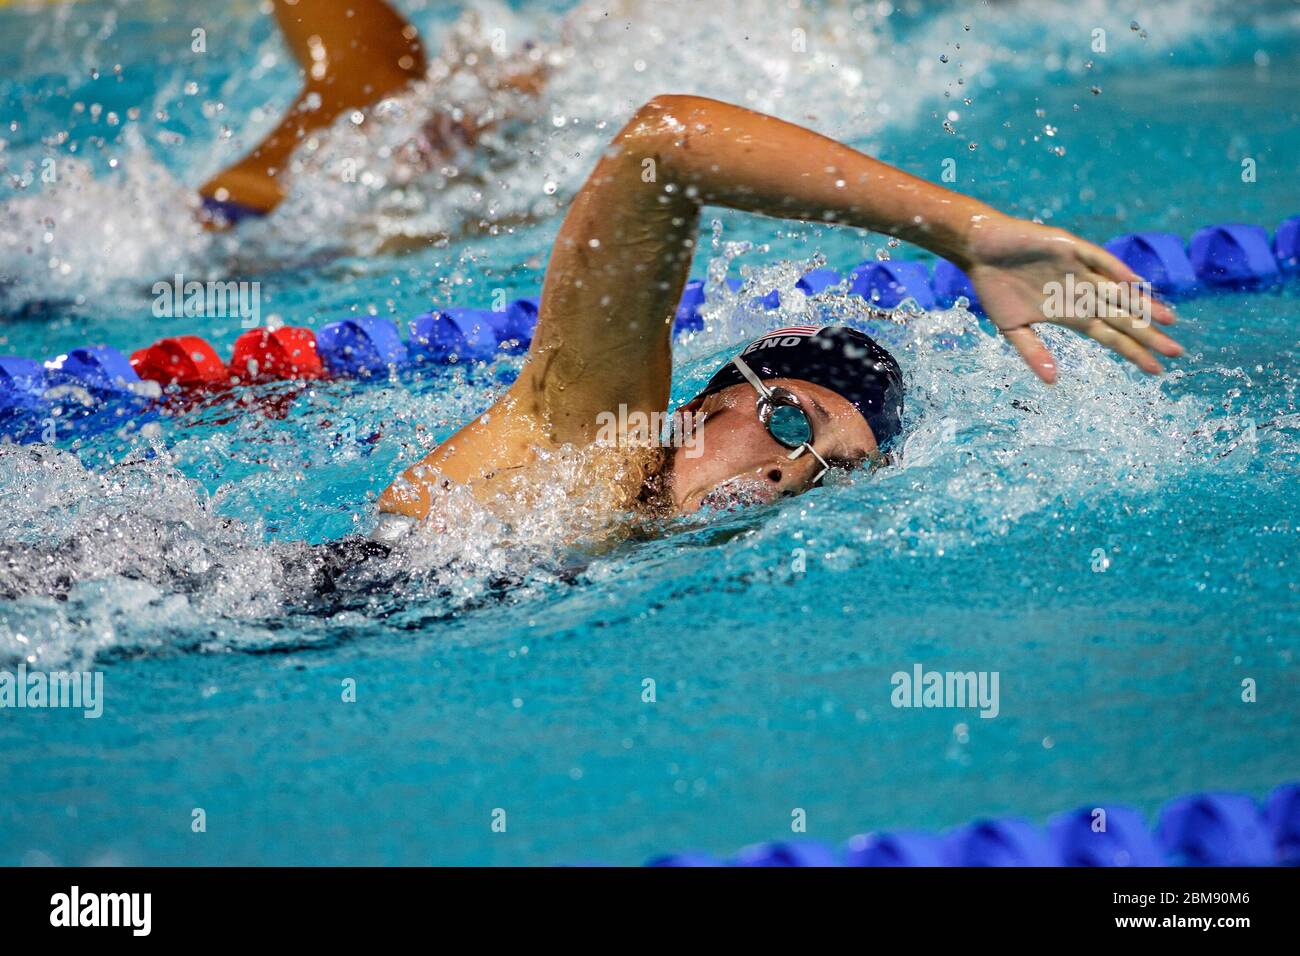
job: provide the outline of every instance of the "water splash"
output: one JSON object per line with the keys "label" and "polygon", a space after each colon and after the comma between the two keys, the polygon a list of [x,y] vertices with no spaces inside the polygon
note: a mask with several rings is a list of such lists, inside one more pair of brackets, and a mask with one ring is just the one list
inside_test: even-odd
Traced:
{"label": "water splash", "polygon": [[[246,149],[273,121],[292,73],[276,36],[266,35],[251,61],[197,84],[193,58],[166,57],[135,78],[127,26],[119,9],[82,6],[80,31],[59,9],[8,13],[56,48],[53,67],[45,49],[15,49],[20,75],[57,76],[61,85],[11,88],[33,114],[0,151],[10,196],[0,203],[0,301],[9,312],[40,303],[93,300],[124,284],[137,288],[179,271],[199,276],[254,272],[348,254],[368,255],[418,236],[452,239],[469,231],[496,234],[521,221],[547,220],[562,210],[616,130],[639,104],[664,91],[687,90],[764,110],[868,149],[885,124],[909,123],[946,95],[968,99],[996,82],[1041,81],[1041,72],[1080,77],[1088,71],[1076,39],[1113,17],[1101,2],[1075,3],[1045,12],[1036,4],[998,4],[978,13],[928,8],[923,13],[839,1],[815,7],[734,0],[705,4],[580,3],[563,16],[478,1],[450,26],[414,13],[434,56],[426,82],[358,117],[343,115],[333,129],[310,139],[295,156],[289,197],[273,215],[224,237],[202,232],[194,222],[193,184]],[[1234,5],[1203,0],[1166,4],[1157,30],[1146,41],[1112,42],[1110,65],[1155,61],[1167,52],[1212,43],[1249,45],[1286,24],[1276,17],[1254,18],[1250,37],[1192,29],[1207,19],[1233,15]],[[139,88],[133,105],[105,111],[102,88],[84,84],[119,56]],[[488,125],[473,153],[431,146],[431,128],[468,120]],[[171,105],[204,100],[195,128],[179,133]],[[222,29],[245,42],[270,27],[251,15]],[[539,96],[524,96],[507,81],[531,70],[545,79]],[[58,107],[73,100],[94,122],[73,128]],[[33,173],[51,156],[60,161],[60,179],[48,185]],[[1020,40],[1030,35],[1048,61],[1027,63]],[[946,65],[933,53],[961,43]]]}
{"label": "water splash", "polygon": [[[619,495],[641,464],[562,449],[544,456],[508,490],[517,506],[483,505],[463,490],[452,490],[432,522],[392,556],[346,572],[329,600],[316,598],[324,555],[296,538],[328,528],[330,537],[365,528],[375,489],[493,401],[518,357],[482,366],[378,383],[323,383],[284,396],[273,387],[239,391],[237,415],[226,398],[179,412],[161,422],[161,436],[95,469],[96,440],[82,444],[79,455],[53,448],[0,446],[0,490],[10,504],[0,518],[0,591],[9,598],[0,617],[0,654],[53,664],[130,653],[293,647],[330,640],[333,633],[404,617],[425,623],[453,618],[488,601],[536,601],[576,574],[635,574],[636,561],[620,541],[640,534]],[[722,546],[732,560],[771,564],[766,551],[796,537],[816,537],[832,556],[862,551],[936,555],[1001,538],[1033,515],[1138,507],[1184,478],[1238,472],[1256,458],[1282,465],[1295,451],[1292,416],[1280,416],[1261,432],[1249,404],[1215,408],[1202,396],[1212,377],[1228,394],[1252,395],[1252,377],[1238,369],[1201,369],[1197,389],[1181,395],[1180,378],[1142,378],[1091,342],[1054,327],[1041,329],[1062,370],[1057,386],[1040,385],[1003,341],[962,306],[928,313],[903,307],[884,317],[840,286],[806,298],[793,285],[818,259],[746,267],[744,259],[763,251],[721,241],[713,272],[738,264],[747,279],[737,292],[719,284],[705,308],[706,326],[678,348],[674,398],[688,399],[737,343],[781,324],[842,321],[870,332],[900,357],[908,383],[904,441],[892,450],[892,466],[843,478],[797,499],[734,515],[681,520],[665,530],[683,540],[741,527],[743,535]],[[776,310],[759,309],[754,300],[774,283],[787,293]],[[306,614],[321,624],[294,626]]]}

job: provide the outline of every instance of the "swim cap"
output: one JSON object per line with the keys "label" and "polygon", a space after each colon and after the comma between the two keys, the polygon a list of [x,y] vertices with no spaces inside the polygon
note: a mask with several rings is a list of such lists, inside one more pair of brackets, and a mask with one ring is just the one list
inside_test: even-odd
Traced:
{"label": "swim cap", "polygon": [[[867,335],[845,326],[800,326],[774,330],[748,344],[739,354],[760,379],[789,378],[807,381],[835,391],[856,407],[869,424],[879,446],[883,446],[900,432],[904,390],[901,369],[891,354]],[[747,380],[730,360],[710,380],[698,397],[703,397]]]}

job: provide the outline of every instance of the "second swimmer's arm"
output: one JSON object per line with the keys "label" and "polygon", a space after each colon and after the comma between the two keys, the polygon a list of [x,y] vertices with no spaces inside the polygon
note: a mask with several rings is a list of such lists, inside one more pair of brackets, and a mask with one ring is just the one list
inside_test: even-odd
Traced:
{"label": "second swimmer's arm", "polygon": [[276,206],[287,192],[283,173],[295,148],[309,133],[328,126],[344,111],[369,105],[425,75],[425,59],[416,30],[383,0],[275,0],[274,12],[286,42],[304,74],[304,86],[278,126],[236,163],[218,173],[200,188],[200,195],[267,213]]}

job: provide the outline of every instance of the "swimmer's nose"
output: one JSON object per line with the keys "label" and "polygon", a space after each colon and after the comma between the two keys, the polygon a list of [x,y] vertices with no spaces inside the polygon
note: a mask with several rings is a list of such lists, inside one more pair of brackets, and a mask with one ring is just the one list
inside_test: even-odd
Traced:
{"label": "swimmer's nose", "polygon": [[799,494],[811,487],[810,480],[814,472],[810,470],[807,474],[794,462],[791,466],[769,466],[763,473],[763,477],[777,492],[782,497],[791,497]]}

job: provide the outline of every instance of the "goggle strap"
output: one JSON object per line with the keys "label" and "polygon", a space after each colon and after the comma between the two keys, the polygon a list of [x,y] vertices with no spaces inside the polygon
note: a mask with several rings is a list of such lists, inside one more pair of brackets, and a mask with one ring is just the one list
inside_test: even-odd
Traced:
{"label": "goggle strap", "polygon": [[750,384],[765,398],[771,398],[772,392],[765,384],[739,356],[733,357],[733,363]]}

